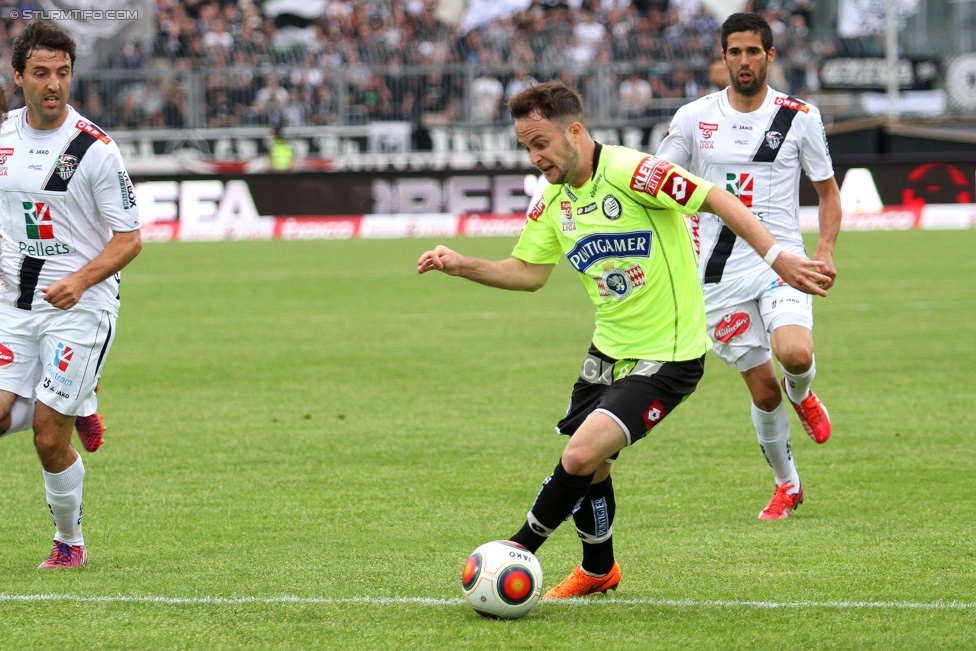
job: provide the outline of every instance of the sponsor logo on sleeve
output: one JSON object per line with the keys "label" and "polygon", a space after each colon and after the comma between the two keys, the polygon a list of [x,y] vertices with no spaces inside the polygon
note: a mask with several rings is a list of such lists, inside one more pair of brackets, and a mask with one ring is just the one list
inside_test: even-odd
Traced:
{"label": "sponsor logo on sleeve", "polygon": [[78,120],[75,125],[75,128],[85,132],[106,144],[111,143],[111,140],[106,134],[90,123],[84,120]]}
{"label": "sponsor logo on sleeve", "polygon": [[776,97],[774,101],[775,105],[783,106],[789,109],[799,111],[805,113],[809,113],[810,109],[808,105],[788,97]]}
{"label": "sponsor logo on sleeve", "polygon": [[727,343],[733,338],[742,334],[748,330],[750,323],[750,318],[748,314],[743,312],[735,312],[724,316],[717,325],[714,331],[713,338],[722,343]]}
{"label": "sponsor logo on sleeve", "polygon": [[541,198],[528,214],[528,218],[533,221],[537,221],[545,211],[545,203]]}
{"label": "sponsor logo on sleeve", "polygon": [[13,148],[0,148],[0,165],[6,164],[8,158],[13,156],[15,149]]}
{"label": "sponsor logo on sleeve", "polygon": [[666,175],[675,166],[668,161],[652,156],[648,156],[641,160],[632,177],[630,184],[630,188],[635,191],[646,193],[652,196],[656,196]]}
{"label": "sponsor logo on sleeve", "polygon": [[677,172],[673,172],[664,183],[663,191],[681,206],[686,206],[692,195],[697,189],[697,184],[687,179]]}
{"label": "sponsor logo on sleeve", "polygon": [[118,171],[118,178],[120,186],[123,208],[126,210],[136,206],[136,198],[133,186],[126,172],[124,171]]}

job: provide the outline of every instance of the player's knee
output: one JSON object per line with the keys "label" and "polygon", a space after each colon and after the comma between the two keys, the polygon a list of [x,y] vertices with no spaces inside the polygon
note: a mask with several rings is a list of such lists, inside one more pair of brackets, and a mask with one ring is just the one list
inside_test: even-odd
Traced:
{"label": "player's knee", "polygon": [[70,439],[66,442],[63,436],[56,432],[47,430],[42,428],[40,431],[35,430],[34,440],[35,448],[39,458],[43,461],[54,458],[63,452],[64,447],[70,444]]}
{"label": "player's knee", "polygon": [[796,346],[780,352],[777,357],[784,369],[793,374],[802,374],[809,370],[813,361],[813,351],[811,347],[801,346]]}
{"label": "player's knee", "polygon": [[561,461],[563,467],[570,475],[581,476],[585,476],[593,474],[594,472],[604,460],[596,459],[591,452],[582,447],[575,447],[570,446],[564,451]]}

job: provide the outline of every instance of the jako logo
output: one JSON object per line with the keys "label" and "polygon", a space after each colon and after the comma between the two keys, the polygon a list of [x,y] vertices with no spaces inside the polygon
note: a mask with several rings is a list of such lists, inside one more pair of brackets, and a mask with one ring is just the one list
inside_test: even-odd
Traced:
{"label": "jako logo", "polygon": [[44,240],[55,239],[50,209],[45,203],[41,202],[34,203],[30,202],[22,202],[23,209],[25,210],[25,222],[27,238],[37,240]]}
{"label": "jako logo", "polygon": [[59,343],[54,357],[53,364],[62,372],[67,371],[68,367],[73,356],[73,349],[64,345],[63,343]]}
{"label": "jako logo", "polygon": [[738,174],[732,173],[726,173],[726,190],[739,198],[742,204],[747,207],[753,206],[754,182],[754,174],[742,173]]}

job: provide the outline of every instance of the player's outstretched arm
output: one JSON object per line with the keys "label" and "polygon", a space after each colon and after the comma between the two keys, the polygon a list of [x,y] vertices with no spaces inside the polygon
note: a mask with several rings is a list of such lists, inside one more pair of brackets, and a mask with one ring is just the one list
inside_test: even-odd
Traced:
{"label": "player's outstretched arm", "polygon": [[510,258],[499,261],[492,261],[464,256],[440,244],[434,249],[423,254],[418,261],[418,274],[436,270],[449,275],[462,277],[484,285],[504,289],[524,291],[534,291],[541,288],[547,281],[555,265],[542,265],[529,263],[517,258]]}
{"label": "player's outstretched arm", "polygon": [[830,277],[819,272],[825,267],[824,262],[806,259],[781,249],[775,238],[757,218],[738,199],[728,192],[714,186],[708,193],[702,205],[702,210],[718,215],[738,236],[746,240],[772,267],[784,282],[805,293],[828,296],[822,285],[830,283]]}

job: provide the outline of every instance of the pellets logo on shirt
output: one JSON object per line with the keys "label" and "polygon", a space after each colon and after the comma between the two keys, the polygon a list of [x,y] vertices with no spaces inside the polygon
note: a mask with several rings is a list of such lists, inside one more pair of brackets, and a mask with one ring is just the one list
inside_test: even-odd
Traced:
{"label": "pellets logo on shirt", "polygon": [[540,199],[534,207],[528,214],[528,218],[533,221],[537,221],[542,214],[544,213],[545,209],[545,201]]}
{"label": "pellets logo on shirt", "polygon": [[67,346],[63,343],[59,343],[53,359],[53,365],[62,372],[66,372],[73,357],[73,349]]}
{"label": "pellets logo on shirt", "polygon": [[652,196],[656,196],[666,175],[674,166],[668,161],[652,156],[648,156],[641,160],[632,177],[630,184],[630,188],[635,191],[643,192]]}
{"label": "pellets logo on shirt", "polygon": [[66,181],[73,175],[77,168],[78,164],[78,160],[76,156],[65,154],[59,156],[55,166],[55,171],[62,180]]}
{"label": "pellets logo on shirt", "polygon": [[754,189],[754,175],[750,173],[727,173],[725,189],[738,198],[745,207],[752,207],[753,203]]}
{"label": "pellets logo on shirt", "polygon": [[39,240],[46,240],[55,239],[54,231],[50,208],[45,202],[21,202],[24,210],[26,231],[28,239]]}

